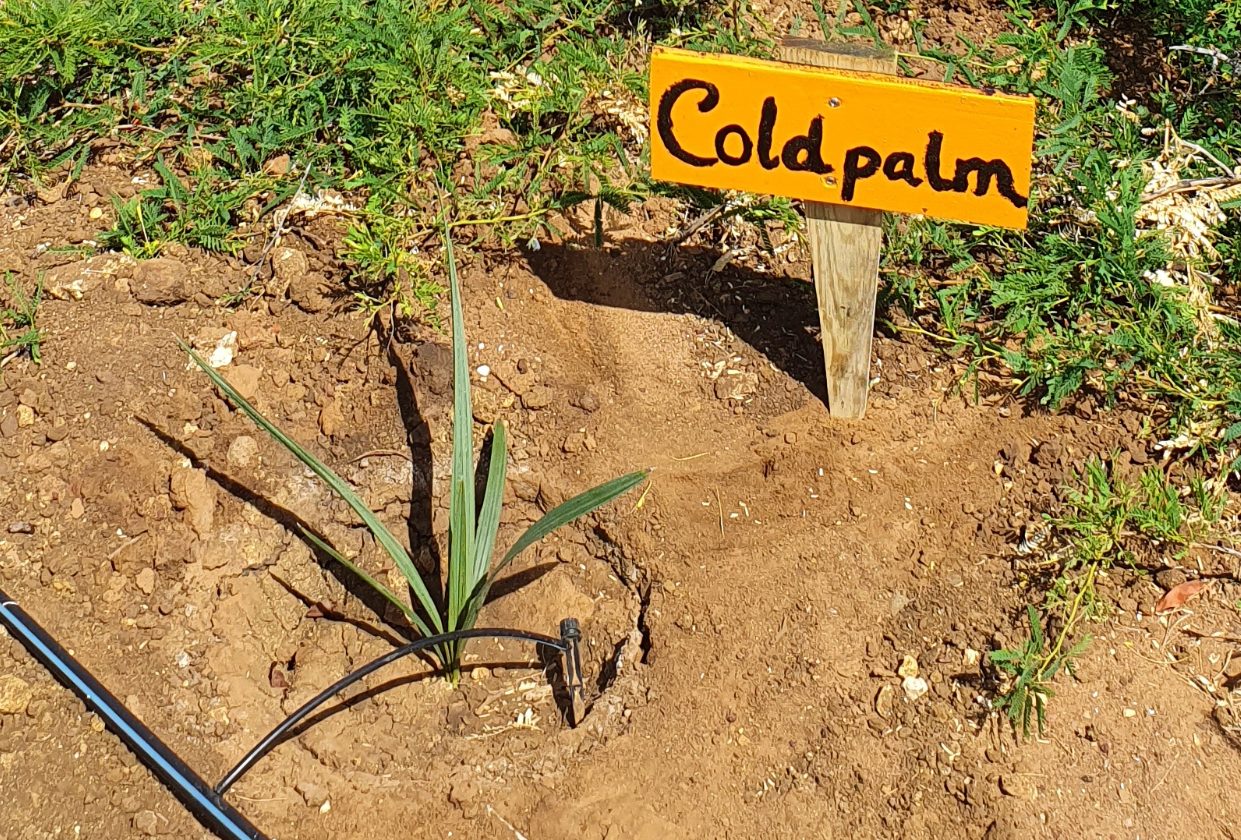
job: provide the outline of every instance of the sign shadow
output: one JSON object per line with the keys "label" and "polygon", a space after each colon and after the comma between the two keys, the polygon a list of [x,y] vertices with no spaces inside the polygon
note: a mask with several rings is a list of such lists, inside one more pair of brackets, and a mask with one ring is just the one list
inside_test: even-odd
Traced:
{"label": "sign shadow", "polygon": [[573,243],[543,245],[523,251],[530,269],[557,298],[637,311],[689,314],[718,322],[827,405],[826,383],[815,288],[810,282],[729,262],[718,269],[724,255],[719,249],[690,246],[670,247],[663,242],[632,238],[608,241],[602,249]]}

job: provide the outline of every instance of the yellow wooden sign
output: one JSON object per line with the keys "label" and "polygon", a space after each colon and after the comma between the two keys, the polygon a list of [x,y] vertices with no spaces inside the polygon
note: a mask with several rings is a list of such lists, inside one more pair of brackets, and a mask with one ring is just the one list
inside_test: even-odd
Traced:
{"label": "yellow wooden sign", "polygon": [[658,179],[720,189],[730,189],[1013,228],[1026,228],[1035,108],[1034,99],[946,84],[658,47],[651,62],[652,176]]}

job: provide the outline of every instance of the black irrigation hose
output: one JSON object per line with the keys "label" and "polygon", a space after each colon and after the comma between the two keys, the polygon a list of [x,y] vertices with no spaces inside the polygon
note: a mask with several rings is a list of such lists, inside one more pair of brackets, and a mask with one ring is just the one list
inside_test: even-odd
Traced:
{"label": "black irrigation hose", "polygon": [[269,840],[223,799],[223,794],[257,762],[281,742],[284,736],[318,707],[344,689],[390,663],[426,648],[469,638],[504,638],[528,641],[554,649],[566,655],[565,676],[572,704],[572,725],[578,724],[585,710],[578,644],[582,638],[577,620],[570,618],[561,621],[561,638],[507,629],[469,629],[423,638],[392,651],[340,679],[297,710],[258,743],[213,790],[20,607],[0,589],[0,624],[64,685],[80,697],[175,796],[200,823],[224,840]]}
{"label": "black irrigation hose", "polygon": [[556,639],[550,636],[507,629],[475,629],[456,631],[423,638],[394,650],[343,677],[307,702],[277,726],[254,747],[224,778],[213,791],[221,796],[258,761],[279,744],[287,733],[324,703],[349,686],[391,663],[424,649],[469,638],[503,638],[523,640],[550,647],[567,655],[571,663],[566,670],[566,678],[575,699],[580,696],[580,666],[577,655],[577,642],[580,638],[577,620],[567,619],[561,623],[562,639]]}
{"label": "black irrigation hose", "polygon": [[191,769],[13,601],[0,590],[0,623],[49,671],[64,685],[78,695],[88,707],[102,718],[106,724],[167,788],[172,791],[191,814],[206,828],[225,840],[267,840],[266,836],[251,824]]}

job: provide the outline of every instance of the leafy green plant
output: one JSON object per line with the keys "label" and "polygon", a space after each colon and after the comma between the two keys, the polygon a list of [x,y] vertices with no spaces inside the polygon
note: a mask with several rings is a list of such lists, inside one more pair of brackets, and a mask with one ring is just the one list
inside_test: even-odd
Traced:
{"label": "leafy green plant", "polygon": [[157,186],[145,189],[129,200],[112,197],[115,221],[112,229],[101,234],[100,241],[105,247],[121,249],[139,259],[157,256],[166,242],[176,242],[209,250],[237,253],[246,242],[236,227],[245,205],[261,195],[269,195],[268,210],[296,191],[290,182],[278,187],[273,177],[263,174],[231,179],[213,167],[201,168],[188,183],[171,168],[160,153],[153,167],[162,182]]}
{"label": "leafy green plant", "polygon": [[67,166],[76,178],[99,137],[116,137],[140,164],[157,158],[163,183],[115,206],[116,225],[103,242],[139,257],[156,256],[168,241],[236,254],[259,232],[251,209],[256,196],[270,208],[292,185],[264,176],[269,163],[287,154],[297,169],[313,168],[317,183],[308,186],[366,195],[368,204],[347,244],[346,259],[357,259],[353,287],[362,308],[392,303],[413,313],[435,293],[416,271],[399,281],[392,233],[430,228],[440,209],[426,201],[426,182],[440,175],[454,224],[509,244],[552,233],[551,217],[592,201],[599,241],[606,205],[625,212],[656,189],[644,173],[646,58],[653,41],[709,51],[770,55],[773,43],[748,31],[760,21],[735,0],[510,0],[234,0],[212,3],[170,3],[165,0],[50,0],[0,4],[0,190],[15,179],[39,181]]}
{"label": "leafy green plant", "polygon": [[1144,538],[1151,543],[1175,548],[1185,546],[1202,531],[1202,516],[1187,508],[1176,487],[1158,467],[1149,467],[1141,473],[1136,485],[1111,473],[1106,462],[1099,458],[1091,458],[1086,463],[1077,485],[1067,487],[1064,492],[1065,512],[1055,520],[1056,527],[1074,539],[1070,562],[1080,566],[1097,564],[1106,569],[1117,561],[1132,563],[1135,557],[1127,542],[1134,538]]}
{"label": "leafy green plant", "polygon": [[[343,479],[264,417],[184,342],[177,340],[218,389],[239,409],[306,465],[355,511],[406,579],[415,601],[411,605],[317,536],[304,530],[306,538],[396,606],[421,633],[428,636],[473,627],[495,579],[521,552],[555,530],[608,503],[638,485],[648,474],[642,470],[608,481],[557,506],[522,534],[496,564],[492,559],[499,528],[507,459],[507,441],[504,423],[495,423],[482,503],[476,506],[473,431],[468,362],[458,281],[450,234],[444,231],[451,299],[454,370],[454,406],[447,585],[447,604],[436,604],[407,551]],[[457,678],[461,652],[460,644],[450,644],[436,653],[450,681]]]}
{"label": "leafy green plant", "polygon": [[1024,736],[1029,736],[1032,722],[1036,722],[1038,734],[1042,735],[1045,729],[1047,700],[1055,695],[1050,683],[1062,668],[1071,672],[1073,660],[1084,652],[1090,640],[1087,635],[1067,651],[1063,649],[1065,638],[1063,632],[1049,651],[1039,614],[1035,607],[1027,606],[1027,616],[1030,630],[1028,639],[1018,648],[993,651],[988,655],[990,663],[1014,679],[1011,685],[1000,697],[995,707],[1006,712],[1015,729],[1019,726]]}
{"label": "leafy green plant", "polygon": [[345,259],[357,267],[360,282],[354,298],[363,310],[372,314],[389,305],[395,306],[402,316],[415,315],[415,302],[421,311],[434,312],[435,298],[444,290],[428,277],[423,265],[408,245],[420,228],[419,219],[406,215],[392,214],[373,202],[364,212],[361,219],[351,226],[343,241]]}
{"label": "leafy green plant", "polygon": [[13,306],[0,311],[0,354],[6,354],[14,349],[28,351],[34,363],[40,363],[40,349],[43,333],[36,325],[36,312],[42,301],[43,279],[41,273],[36,284],[34,296],[27,296],[18,280],[10,273],[6,273],[6,280]]}
{"label": "leafy green plant", "polygon": [[1068,539],[1068,545],[1049,559],[1054,568],[1042,605],[1043,616],[1056,622],[1058,629],[1049,650],[1036,608],[1030,605],[1030,638],[1021,648],[992,652],[991,662],[1016,679],[1000,695],[999,704],[1028,735],[1031,716],[1037,717],[1041,733],[1051,679],[1085,650],[1091,638],[1087,635],[1068,647],[1084,622],[1105,619],[1112,611],[1095,590],[1096,579],[1119,563],[1137,569],[1143,543],[1176,556],[1205,533],[1222,512],[1222,502],[1198,476],[1190,480],[1184,496],[1157,466],[1142,471],[1135,483],[1115,475],[1103,459],[1090,458],[1073,485],[1062,488],[1063,512],[1048,523]]}

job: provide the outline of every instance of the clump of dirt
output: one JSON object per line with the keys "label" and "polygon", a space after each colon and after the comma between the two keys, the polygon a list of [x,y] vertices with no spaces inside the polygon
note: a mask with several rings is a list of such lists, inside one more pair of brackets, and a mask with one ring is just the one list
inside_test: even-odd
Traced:
{"label": "clump of dirt", "polygon": [[[985,653],[1020,641],[1036,575],[1012,551],[1023,526],[1054,505],[1057,491],[1094,454],[1117,450],[1122,473],[1154,460],[1140,417],[1119,410],[1053,417],[998,390],[973,404],[956,390],[959,370],[917,346],[878,337],[869,415],[855,424],[831,419],[823,403],[820,349],[807,266],[760,272],[705,248],[667,248],[658,211],[600,250],[584,242],[545,243],[532,253],[477,252],[461,262],[478,427],[504,420],[512,447],[501,545],[569,495],[627,470],[652,468],[650,485],[529,550],[497,588],[481,622],[553,634],[563,616],[582,621],[591,709],[582,727],[567,727],[557,698],[556,663],[512,642],[471,645],[461,685],[453,689],[421,661],[406,661],[359,685],[250,773],[229,796],[257,824],[290,839],[391,834],[558,838],[819,836],[988,838],[1136,833],[1157,826],[1170,838],[1224,834],[1240,815],[1226,784],[1241,768],[1231,704],[1237,684],[1231,555],[1153,556],[1151,570],[1218,576],[1188,617],[1152,617],[1153,603],[1174,579],[1118,570],[1100,583],[1122,614],[1093,628],[1097,639],[1049,707],[1049,739],[1020,740],[991,708],[997,685]],[[254,274],[249,263],[173,248],[152,262],[93,252],[107,193],[133,181],[119,169],[88,167],[76,192],[0,209],[0,263],[30,287],[41,272],[63,290],[42,305],[43,365],[11,359],[0,386],[0,576],[9,592],[205,777],[217,780],[261,735],[312,694],[401,641],[400,618],[300,539],[305,524],[396,589],[402,581],[349,508],[213,393],[171,339],[178,334],[205,350],[233,347],[224,375],[268,416],[348,478],[434,580],[447,528],[451,357],[445,335],[432,327],[367,320],[341,305],[340,220],[326,219],[282,242],[264,294],[233,310],[214,303]],[[0,837],[199,835],[200,829],[92,717],[12,642],[0,646]]]}

